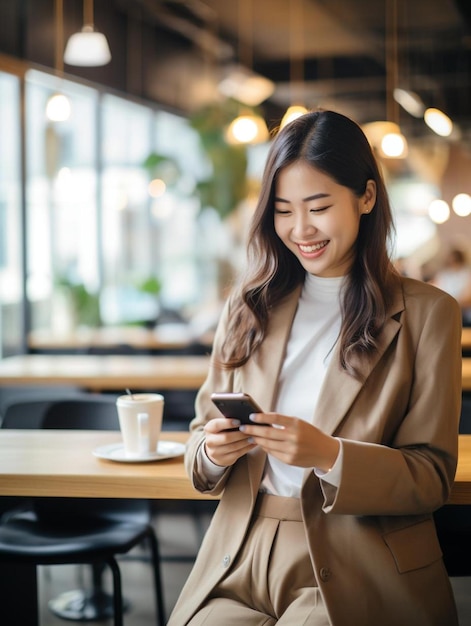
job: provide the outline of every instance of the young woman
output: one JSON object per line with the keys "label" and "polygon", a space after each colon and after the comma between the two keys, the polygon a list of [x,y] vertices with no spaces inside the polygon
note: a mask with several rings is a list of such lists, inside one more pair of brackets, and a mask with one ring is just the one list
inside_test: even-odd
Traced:
{"label": "young woman", "polygon": [[[455,473],[461,392],[461,318],[458,303],[438,288],[397,275],[386,251],[392,223],[387,194],[370,146],[358,125],[340,114],[327,111],[308,113],[285,127],[274,139],[266,165],[260,197],[249,235],[247,272],[228,301],[216,334],[209,375],[198,395],[185,462],[196,490],[222,496],[192,571],[170,618],[169,626],[298,625],[321,626],[450,626],[458,624],[454,602],[431,513],[446,502]],[[250,426],[223,417],[210,400],[211,392],[248,392],[265,412],[253,414]]]}

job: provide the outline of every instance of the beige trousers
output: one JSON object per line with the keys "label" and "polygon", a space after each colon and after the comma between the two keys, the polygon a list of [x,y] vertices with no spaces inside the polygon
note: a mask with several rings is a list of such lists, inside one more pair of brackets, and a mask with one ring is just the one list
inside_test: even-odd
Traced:
{"label": "beige trousers", "polygon": [[193,626],[271,626],[277,624],[281,626],[331,626],[312,570],[302,519],[299,499],[259,494],[250,530],[243,547],[228,574],[213,591],[205,604],[187,624]]}

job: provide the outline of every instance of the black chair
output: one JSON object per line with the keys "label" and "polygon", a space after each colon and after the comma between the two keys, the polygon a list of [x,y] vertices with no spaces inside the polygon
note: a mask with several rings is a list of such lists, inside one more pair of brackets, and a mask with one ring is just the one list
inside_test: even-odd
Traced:
{"label": "black chair", "polygon": [[[2,413],[1,424],[1,428],[20,429],[32,429],[41,428],[44,415],[46,411],[51,405],[51,400],[47,400],[41,397],[20,401],[13,401],[5,405]],[[20,510],[26,510],[32,507],[32,499],[10,496],[4,496],[0,498],[0,519],[4,516],[11,516],[13,512]]]}
{"label": "black chair", "polygon": [[52,400],[40,398],[31,398],[31,399],[19,401],[14,401],[8,404],[4,411],[1,423],[1,428],[20,429],[36,429],[42,427],[42,422],[45,412],[51,407]]}
{"label": "black chair", "polygon": [[[36,565],[59,564],[92,564],[94,587],[91,593],[80,593],[76,605],[68,606],[61,597],[49,603],[51,610],[66,619],[76,619],[82,621],[93,619],[103,619],[106,615],[96,616],[95,608],[109,614],[108,602],[101,585],[101,574],[105,563],[111,568],[113,583],[112,612],[115,626],[123,626],[123,606],[120,570],[116,556],[126,554],[146,539],[150,546],[153,569],[158,623],[164,625],[165,616],[160,569],[160,559],[158,543],[152,526],[149,502],[145,500],[52,498],[37,498],[30,510],[6,516],[0,525],[0,561],[15,563],[32,563]],[[114,397],[85,394],[80,398],[55,401],[46,409],[42,422],[42,428],[69,428],[114,430],[119,429]]]}
{"label": "black chair", "polygon": [[[456,505],[450,504],[442,507],[434,513],[434,517],[439,541],[442,549],[444,564],[450,577],[471,576],[471,505]],[[459,434],[471,434],[471,397],[464,394],[463,398],[459,429]]]}

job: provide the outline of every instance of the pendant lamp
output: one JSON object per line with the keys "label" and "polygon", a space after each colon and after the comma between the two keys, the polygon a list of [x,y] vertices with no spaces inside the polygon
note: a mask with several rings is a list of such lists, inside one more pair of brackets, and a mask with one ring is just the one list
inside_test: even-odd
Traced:
{"label": "pendant lamp", "polygon": [[68,40],[64,55],[64,62],[70,65],[87,67],[102,66],[110,62],[111,58],[111,54],[107,40],[104,34],[96,31],[94,28],[93,9],[93,0],[84,0],[83,11],[83,26],[81,31],[72,35]]}
{"label": "pendant lamp", "polygon": [[[63,78],[63,61],[62,57],[63,47],[63,0],[55,0],[54,10],[55,16],[55,72],[59,77]],[[68,97],[59,92],[55,92],[48,100],[46,106],[46,116],[50,121],[55,122],[65,121],[70,117],[71,111],[71,107]]]}
{"label": "pendant lamp", "polygon": [[[269,138],[269,133],[265,120],[252,109],[243,108],[238,117],[233,120],[227,129],[225,135],[227,142],[233,144],[254,144],[266,142]],[[252,10],[252,0],[239,0],[239,27],[238,31],[239,39],[239,59],[245,61],[243,65],[251,70],[252,66],[253,13]],[[247,40],[244,47],[242,43],[242,33],[247,33]]]}
{"label": "pendant lamp", "polygon": [[[293,92],[295,84],[303,86],[304,80],[304,55],[303,32],[303,0],[292,0],[290,3],[290,64],[290,92]],[[282,119],[280,125],[280,129],[298,117],[306,113],[308,109],[300,102],[290,104]],[[299,49],[296,49],[296,44],[299,44]]]}
{"label": "pendant lamp", "polygon": [[363,129],[371,144],[377,149],[379,154],[384,158],[404,159],[408,153],[408,147],[406,138],[402,133],[398,121],[398,104],[394,95],[397,84],[398,65],[397,54],[398,43],[397,38],[397,0],[386,0],[386,100],[387,120],[372,122],[364,125]]}

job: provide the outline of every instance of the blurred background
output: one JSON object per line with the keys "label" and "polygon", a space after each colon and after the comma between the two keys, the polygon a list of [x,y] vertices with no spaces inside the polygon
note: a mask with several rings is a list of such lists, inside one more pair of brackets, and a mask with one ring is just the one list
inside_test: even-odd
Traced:
{"label": "blurred background", "polygon": [[467,268],[471,234],[471,4],[466,0],[195,0],[0,0],[0,357],[32,350],[34,337],[46,330],[58,335],[82,328],[143,326],[196,340],[213,327],[233,275],[244,261],[243,245],[270,141],[289,107],[330,108],[350,116],[362,125],[379,157],[393,204],[397,232],[393,255],[402,273],[434,282],[453,251],[460,250]]}

